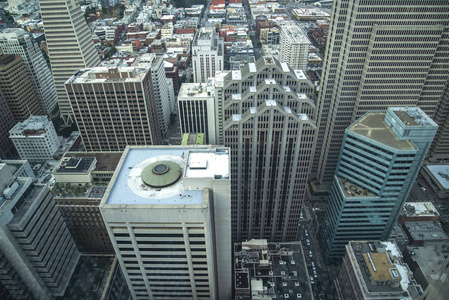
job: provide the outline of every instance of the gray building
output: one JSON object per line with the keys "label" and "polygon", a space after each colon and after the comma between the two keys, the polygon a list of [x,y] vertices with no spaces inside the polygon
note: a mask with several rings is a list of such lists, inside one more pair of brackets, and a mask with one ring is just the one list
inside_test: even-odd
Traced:
{"label": "gray building", "polygon": [[231,284],[231,212],[230,157],[229,148],[205,146],[152,146],[150,147],[130,147],[126,148],[100,204],[100,210],[113,245],[116,254],[133,299],[230,299],[232,291]]}
{"label": "gray building", "polygon": [[272,57],[261,57],[256,63],[250,63],[241,69],[215,77],[216,117],[219,133],[216,138],[217,142],[231,148],[232,196],[232,230],[234,242],[257,238],[262,238],[272,242],[277,241],[290,241],[295,240],[306,188],[313,142],[316,126],[312,118],[315,108],[313,83],[299,70],[293,70],[285,63],[281,63]]}
{"label": "gray building", "polygon": [[[446,45],[449,41],[449,0],[430,2],[426,0],[408,2],[385,0],[375,2],[362,0],[334,2],[323,68],[320,93],[317,105],[317,124],[319,128],[311,178],[319,181],[318,189],[328,190],[333,179],[345,130],[349,126],[368,111],[375,110],[385,110],[391,106],[419,107],[443,129],[441,125],[447,121],[447,107],[448,97],[442,98],[449,74],[448,64],[449,52]],[[445,143],[446,138],[439,138]]]}
{"label": "gray building", "polygon": [[5,287],[17,299],[29,299],[30,295],[33,299],[51,299],[58,296],[63,296],[80,256],[60,213],[47,186],[39,187],[34,185],[32,178],[24,177],[14,178],[6,166],[0,163],[0,189],[2,193],[0,200],[1,205],[0,212],[0,250],[1,262],[0,269],[1,275],[0,279]]}
{"label": "gray building", "polygon": [[214,77],[216,72],[224,70],[224,41],[215,31],[215,26],[212,28],[200,28],[197,34],[194,42],[192,46],[192,61],[194,80],[195,83],[202,83],[207,82],[208,78]]}
{"label": "gray building", "polygon": [[346,245],[349,241],[364,240],[384,240],[388,239],[406,200],[436,132],[438,126],[420,108],[390,108],[385,112],[368,112],[346,130],[323,223],[320,229],[322,244],[325,249],[325,261],[340,259],[344,254]]}

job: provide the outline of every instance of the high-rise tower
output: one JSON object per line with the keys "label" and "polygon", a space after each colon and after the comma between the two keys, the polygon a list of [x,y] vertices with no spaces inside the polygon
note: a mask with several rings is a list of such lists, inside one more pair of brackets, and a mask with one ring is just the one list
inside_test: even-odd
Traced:
{"label": "high-rise tower", "polygon": [[100,204],[100,210],[126,281],[134,299],[231,299],[231,206],[230,195],[231,191],[229,167],[230,159],[229,148],[205,146],[154,146],[144,147],[140,146],[126,148]]}
{"label": "high-rise tower", "polygon": [[433,121],[419,108],[396,108],[388,108],[387,112],[370,112],[364,115],[346,130],[324,220],[321,229],[322,246],[325,247],[326,261],[343,257],[345,246],[349,241],[373,239],[387,240],[420,169],[437,130],[437,124]]}
{"label": "high-rise tower", "polygon": [[295,25],[296,26],[282,26],[281,29],[280,40],[280,44],[279,61],[287,63],[292,69],[296,70],[296,69],[305,71],[307,66],[308,60],[309,48],[310,42],[306,35],[299,26]]}
{"label": "high-rise tower", "polygon": [[43,113],[50,116],[57,104],[57,97],[52,73],[45,60],[39,46],[32,37],[31,34],[22,29],[16,28],[8,28],[0,32],[0,51],[5,54],[11,54],[22,57],[24,63],[36,93]]}
{"label": "high-rise tower", "polygon": [[313,100],[314,84],[299,70],[293,70],[285,63],[281,63],[272,57],[266,56],[261,58],[255,63],[250,63],[241,69],[215,78],[217,104],[216,113],[217,126],[221,130],[215,140],[231,148],[232,196],[232,231],[234,240],[239,241],[255,238],[261,238],[273,241],[290,241],[296,238],[300,212],[304,198],[316,125],[311,118],[314,112],[315,104]]}
{"label": "high-rise tower", "polygon": [[209,77],[214,77],[217,71],[222,71],[224,67],[224,39],[219,37],[214,28],[204,28],[204,27],[199,30],[197,37],[192,46],[192,59],[194,82],[199,83],[205,83]]}
{"label": "high-rise tower", "polygon": [[76,70],[81,69],[98,66],[100,62],[92,40],[91,33],[87,25],[80,7],[79,1],[71,0],[63,0],[59,1],[49,0],[39,0],[41,15],[43,21],[49,56],[58,98],[58,102],[61,115],[66,123],[72,122],[73,116],[71,106],[65,90],[64,83],[74,74]]}
{"label": "high-rise tower", "polygon": [[159,123],[157,106],[154,100],[154,94],[151,77],[150,69],[142,67],[99,67],[95,68],[80,70],[68,80],[66,84],[67,92],[73,108],[74,116],[87,150],[92,151],[123,151],[127,145],[153,145],[162,143]]}
{"label": "high-rise tower", "polygon": [[439,114],[436,110],[442,100],[443,91],[448,79],[449,73],[448,61],[449,57],[448,45],[449,41],[449,0],[433,1],[422,0],[406,1],[381,0],[377,1],[357,0],[343,0],[334,2],[321,85],[321,90],[317,105],[317,117],[318,131],[312,175],[325,187],[329,187],[334,174],[345,129],[369,110],[385,110],[390,106],[418,106],[440,125]]}

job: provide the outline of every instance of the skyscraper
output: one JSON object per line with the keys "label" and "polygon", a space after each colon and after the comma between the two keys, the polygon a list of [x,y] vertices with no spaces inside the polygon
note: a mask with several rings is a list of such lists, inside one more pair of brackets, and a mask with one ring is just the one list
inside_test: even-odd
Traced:
{"label": "skyscraper", "polygon": [[16,56],[9,54],[0,55],[0,90],[16,122],[24,121],[25,120],[32,115],[42,115],[42,111],[28,73],[21,57]]}
{"label": "skyscraper", "polygon": [[57,97],[52,73],[45,60],[39,46],[32,37],[31,34],[22,29],[16,28],[8,28],[0,32],[0,52],[6,54],[11,54],[22,57],[24,63],[36,93],[43,113],[49,115],[52,113],[57,104]]}
{"label": "skyscraper", "polygon": [[232,196],[232,232],[234,241],[241,241],[253,238],[262,238],[271,241],[290,241],[296,238],[300,212],[304,198],[316,125],[311,118],[314,114],[315,104],[311,99],[314,95],[314,84],[299,70],[293,70],[285,63],[281,63],[272,57],[266,56],[261,58],[255,63],[249,63],[240,70],[227,73],[215,78],[216,113],[217,126],[221,130],[216,138],[217,142],[231,148]]}
{"label": "skyscraper", "polygon": [[321,84],[321,90],[317,105],[317,114],[318,134],[312,175],[325,187],[329,187],[334,174],[345,129],[366,112],[372,110],[385,110],[390,106],[418,106],[439,124],[444,116],[435,110],[443,100],[442,96],[449,74],[448,64],[449,54],[447,46],[449,42],[449,0],[436,1],[418,0],[412,2],[385,0],[374,1],[358,0],[334,1]]}
{"label": "skyscraper", "polygon": [[162,57],[156,57],[156,55],[152,53],[153,54],[146,54],[139,57],[139,66],[150,68],[151,72],[151,77],[153,88],[154,101],[156,104],[157,111],[157,115],[161,132],[163,135],[167,131],[170,121],[170,115],[173,111],[175,104],[176,100],[174,96],[174,92],[169,90],[170,88],[173,89],[173,85],[167,83],[171,79],[166,78],[165,73],[164,61]]}
{"label": "skyscraper", "polygon": [[279,61],[287,63],[292,69],[297,70],[301,70],[305,71],[307,66],[308,60],[309,48],[310,42],[307,36],[299,26],[295,25],[295,26],[281,26],[280,42]]}
{"label": "skyscraper", "polygon": [[388,108],[387,112],[368,112],[346,130],[337,166],[321,231],[322,244],[325,248],[326,260],[338,259],[343,256],[346,244],[350,241],[359,240],[384,240],[388,238],[416,178],[437,130],[437,125],[420,108]]}
{"label": "skyscraper", "polygon": [[14,155],[15,151],[13,143],[9,137],[9,130],[14,127],[16,123],[6,102],[3,96],[0,94],[0,158],[9,158]]}
{"label": "skyscraper", "polygon": [[26,177],[14,178],[4,164],[0,164],[0,191],[2,191],[0,218],[0,257],[2,258],[0,266],[1,280],[6,289],[10,291],[16,299],[29,299],[31,294],[33,299],[49,299],[59,296],[63,296],[66,288],[78,262],[80,255],[47,186],[41,187],[33,185],[33,179]]}
{"label": "skyscraper", "polygon": [[100,210],[133,299],[231,299],[231,218],[229,158],[229,148],[205,146],[151,146],[147,147],[127,147],[100,204]]}
{"label": "skyscraper", "polygon": [[197,37],[192,46],[192,61],[194,80],[195,83],[205,83],[210,77],[214,77],[217,71],[222,71],[224,67],[224,43],[223,38],[219,37],[214,28],[209,28],[201,27],[198,33]]}
{"label": "skyscraper", "polygon": [[68,99],[64,85],[67,80],[74,74],[76,70],[81,69],[99,66],[100,60],[92,40],[91,33],[87,25],[80,7],[79,1],[71,0],[63,0],[59,1],[47,0],[39,0],[41,15],[44,26],[46,41],[57,94],[59,107],[61,115],[66,123],[71,123],[73,117],[69,99]]}
{"label": "skyscraper", "polygon": [[153,145],[162,143],[161,133],[159,127],[158,111],[154,98],[150,69],[142,67],[98,67],[96,68],[80,70],[67,81],[66,85],[67,91],[73,110],[76,122],[86,147],[87,151],[123,151],[127,145]]}

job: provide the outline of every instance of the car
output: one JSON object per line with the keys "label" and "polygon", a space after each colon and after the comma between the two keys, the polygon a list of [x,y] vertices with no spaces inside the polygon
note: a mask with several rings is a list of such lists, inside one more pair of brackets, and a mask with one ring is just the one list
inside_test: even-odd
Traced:
{"label": "car", "polygon": [[315,269],[315,264],[312,260],[311,264],[313,269]]}
{"label": "car", "polygon": [[306,229],[304,231],[305,233],[306,238],[308,236],[308,232]]}
{"label": "car", "polygon": [[310,280],[311,284],[314,284],[314,279],[311,275],[310,277]]}
{"label": "car", "polygon": [[428,191],[423,187],[421,187],[421,190],[425,193]]}
{"label": "car", "polygon": [[310,245],[310,240],[308,239],[306,239],[306,242],[309,247]]}
{"label": "car", "polygon": [[313,257],[312,251],[309,251],[309,257]]}

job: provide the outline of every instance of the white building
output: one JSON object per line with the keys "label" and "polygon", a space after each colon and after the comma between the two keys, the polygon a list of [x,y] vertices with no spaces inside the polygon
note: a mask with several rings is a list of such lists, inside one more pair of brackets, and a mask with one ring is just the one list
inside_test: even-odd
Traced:
{"label": "white building", "polygon": [[215,31],[215,28],[201,28],[192,47],[193,72],[194,78],[194,82],[198,83],[201,82],[206,83],[209,77],[214,77],[217,71],[223,71],[224,67],[224,42],[222,37],[221,39]]}
{"label": "white building", "polygon": [[307,66],[308,61],[309,45],[311,44],[305,33],[303,31],[299,26],[295,25],[296,26],[282,26],[281,28],[279,61],[287,63],[292,69],[297,70],[301,70],[305,71]]}
{"label": "white building", "polygon": [[30,34],[24,30],[19,28],[9,28],[3,30],[0,34],[0,52],[6,54],[13,54],[17,56],[21,56],[24,62],[35,91],[38,97],[39,103],[43,112],[50,115],[54,108],[56,107],[58,98],[57,97],[52,73],[45,60],[38,44],[34,40]]}
{"label": "white building", "polygon": [[60,142],[52,122],[48,120],[47,116],[32,116],[23,122],[18,123],[9,131],[10,137],[14,144],[21,159],[24,160],[28,160],[31,162],[44,162],[53,159],[53,155],[59,147]]}
{"label": "white building", "polygon": [[214,82],[211,77],[206,84],[198,83],[182,83],[178,96],[178,113],[181,131],[181,134],[190,133],[205,133],[205,144],[216,144],[215,107],[215,101]]}
{"label": "white building", "polygon": [[174,96],[173,84],[171,79],[166,78],[165,73],[164,61],[162,57],[158,57],[153,53],[151,54],[145,54],[141,56],[139,62],[139,66],[147,67],[151,69],[151,77],[153,88],[154,100],[156,103],[159,125],[161,132],[164,133],[167,131],[170,121],[170,115],[174,110],[175,102],[176,100]]}
{"label": "white building", "polygon": [[152,146],[150,147],[127,147],[100,204],[100,210],[133,299],[176,299],[217,299],[231,299],[231,282],[230,165],[229,148],[216,148],[209,146]]}

